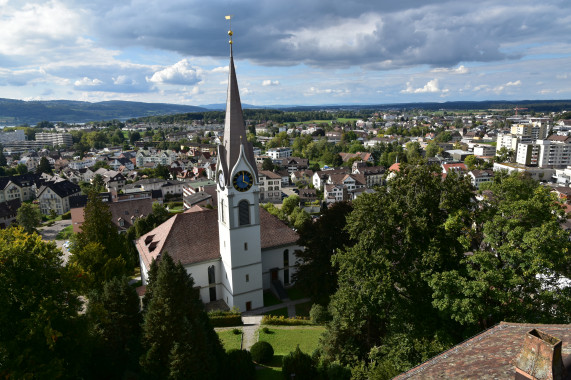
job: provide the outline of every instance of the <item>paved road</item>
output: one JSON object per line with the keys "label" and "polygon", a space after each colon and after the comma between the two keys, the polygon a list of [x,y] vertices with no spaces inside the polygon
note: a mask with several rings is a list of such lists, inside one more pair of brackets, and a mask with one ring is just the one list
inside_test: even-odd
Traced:
{"label": "paved road", "polygon": [[72,223],[71,220],[63,220],[61,221],[56,221],[52,226],[48,226],[39,228],[39,231],[44,241],[50,241],[55,242],[59,249],[60,247],[64,255],[64,261],[66,264],[69,257],[69,252],[63,245],[66,240],[56,240],[56,237],[59,232]]}

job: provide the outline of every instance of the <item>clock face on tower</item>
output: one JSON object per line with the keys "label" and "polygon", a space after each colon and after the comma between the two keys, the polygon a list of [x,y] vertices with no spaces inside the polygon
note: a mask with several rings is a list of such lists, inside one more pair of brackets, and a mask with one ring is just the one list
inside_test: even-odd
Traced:
{"label": "clock face on tower", "polygon": [[248,190],[252,187],[253,183],[253,178],[252,174],[247,171],[239,171],[234,175],[233,180],[233,185],[235,189],[241,192],[244,192]]}

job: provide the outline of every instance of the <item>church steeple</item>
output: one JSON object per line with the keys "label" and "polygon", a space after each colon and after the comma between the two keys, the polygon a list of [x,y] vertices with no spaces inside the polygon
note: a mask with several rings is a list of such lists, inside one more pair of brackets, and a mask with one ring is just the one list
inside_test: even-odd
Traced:
{"label": "church steeple", "polygon": [[230,37],[230,57],[227,96],[225,123],[223,143],[224,150],[219,157],[223,166],[227,178],[238,160],[240,155],[241,145],[244,145],[245,157],[255,172],[256,166],[251,144],[247,140],[246,132],[239,92],[234,63],[233,58],[233,42],[232,37],[233,33],[230,29],[228,33]]}

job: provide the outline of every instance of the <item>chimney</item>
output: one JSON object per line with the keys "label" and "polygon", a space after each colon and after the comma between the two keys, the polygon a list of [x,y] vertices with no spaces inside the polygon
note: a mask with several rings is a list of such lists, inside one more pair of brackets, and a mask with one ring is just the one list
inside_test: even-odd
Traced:
{"label": "chimney", "polygon": [[564,379],[565,369],[562,359],[562,341],[559,339],[537,329],[532,329],[526,334],[523,346],[515,361],[515,379],[550,380],[559,380]]}

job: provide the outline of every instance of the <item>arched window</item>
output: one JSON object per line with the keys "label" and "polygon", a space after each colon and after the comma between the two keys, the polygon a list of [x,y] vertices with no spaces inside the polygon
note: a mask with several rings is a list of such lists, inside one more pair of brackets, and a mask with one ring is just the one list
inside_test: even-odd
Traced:
{"label": "arched window", "polygon": [[248,201],[244,200],[243,200],[238,203],[239,218],[239,226],[251,224],[250,223],[250,206]]}

